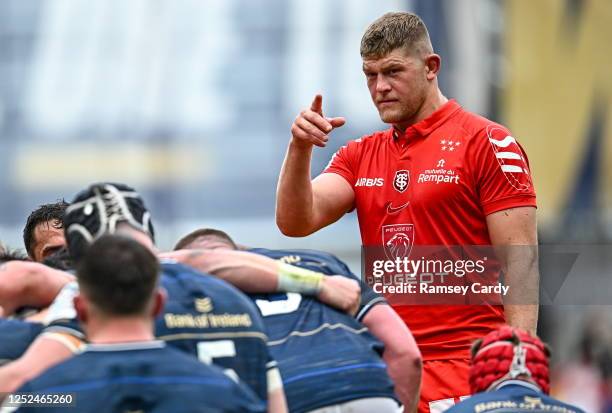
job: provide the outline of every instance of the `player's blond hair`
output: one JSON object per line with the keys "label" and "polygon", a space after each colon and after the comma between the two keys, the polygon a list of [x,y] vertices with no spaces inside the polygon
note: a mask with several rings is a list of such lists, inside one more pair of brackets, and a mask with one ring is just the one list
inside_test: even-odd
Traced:
{"label": "player's blond hair", "polygon": [[372,23],[367,29],[362,38],[361,42],[360,51],[362,58],[377,58],[384,57],[392,51],[399,48],[403,48],[410,53],[433,52],[433,50],[428,31],[423,21],[418,15],[407,12],[391,12],[385,14]]}

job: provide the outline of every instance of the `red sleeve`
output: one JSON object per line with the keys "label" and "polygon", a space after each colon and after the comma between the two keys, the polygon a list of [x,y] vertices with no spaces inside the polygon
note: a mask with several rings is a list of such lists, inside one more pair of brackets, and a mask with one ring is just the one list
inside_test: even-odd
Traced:
{"label": "red sleeve", "polygon": [[322,173],[334,173],[342,176],[353,188],[355,184],[357,172],[352,165],[356,165],[354,158],[356,142],[349,142],[348,144],[340,148],[332,157],[329,163]]}
{"label": "red sleeve", "polygon": [[478,133],[471,142],[471,164],[473,177],[483,211],[487,215],[506,209],[518,207],[531,206],[536,207],[536,196],[529,166],[529,162],[524,150],[506,128],[492,123]]}

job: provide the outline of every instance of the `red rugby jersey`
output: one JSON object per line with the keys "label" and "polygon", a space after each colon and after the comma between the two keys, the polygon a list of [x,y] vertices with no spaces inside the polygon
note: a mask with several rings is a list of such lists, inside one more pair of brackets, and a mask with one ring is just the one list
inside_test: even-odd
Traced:
{"label": "red rugby jersey", "polygon": [[[382,246],[396,229],[401,230],[414,245],[490,245],[485,215],[509,208],[525,206],[536,206],[536,198],[526,155],[505,127],[466,111],[455,100],[450,100],[429,117],[407,129],[402,137],[392,128],[350,142],[336,153],[324,173],[338,173],[353,187],[363,246]],[[504,322],[502,306],[474,305],[451,306],[425,305],[421,306],[395,306],[396,311],[412,330],[425,359],[467,358],[471,342]]]}

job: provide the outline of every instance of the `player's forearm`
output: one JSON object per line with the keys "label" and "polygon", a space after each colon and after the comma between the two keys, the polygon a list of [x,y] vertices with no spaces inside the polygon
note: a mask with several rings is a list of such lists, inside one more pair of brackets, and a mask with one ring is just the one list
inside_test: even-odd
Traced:
{"label": "player's forearm", "polygon": [[288,236],[305,236],[314,232],[313,223],[314,219],[313,202],[313,193],[311,181],[311,166],[312,146],[306,146],[290,142],[280,174],[277,190],[276,205],[276,222],[282,233]]}
{"label": "player's forearm", "polygon": [[342,276],[329,276],[302,268],[293,266],[253,253],[231,250],[212,249],[208,250],[181,250],[160,254],[160,258],[169,258],[190,266],[200,271],[212,274],[232,284],[244,292],[251,293],[291,292],[315,296],[324,303],[338,309],[352,314],[358,309],[360,295],[360,287],[356,281]]}
{"label": "player's forearm", "polygon": [[26,295],[29,297],[26,305],[41,308],[49,306],[57,296],[64,286],[76,278],[69,273],[51,268],[41,264],[38,264],[35,270],[36,274],[30,281]]}
{"label": "player's forearm", "polygon": [[537,333],[538,305],[505,305],[504,308],[507,324],[527,331],[534,335]]}
{"label": "player's forearm", "polygon": [[56,338],[51,338],[43,333],[37,337],[24,354],[18,359],[0,368],[0,393],[13,392],[23,385],[26,382],[37,376],[54,365],[67,359],[73,355],[73,351],[67,346],[64,341]]}
{"label": "player's forearm", "polygon": [[5,315],[10,315],[19,307],[29,306],[38,308],[50,305],[63,286],[74,278],[72,275],[51,268],[38,263],[19,261],[13,261],[3,264],[0,270],[0,304],[3,307]]}
{"label": "player's forearm", "polygon": [[25,380],[23,379],[18,365],[14,362],[13,362],[0,367],[0,402],[2,401],[3,397],[6,393],[10,393],[15,391],[22,385]]}
{"label": "player's forearm", "polygon": [[422,364],[422,358],[416,342],[410,331],[398,315],[387,305],[376,305],[364,316],[363,323],[375,337],[382,341],[385,347],[383,357],[387,365],[388,374],[394,382],[396,392],[405,407],[405,412],[416,412],[420,391]]}
{"label": "player's forearm", "polygon": [[286,399],[282,388],[274,391],[268,394],[268,402],[267,413],[287,413],[288,409]]}
{"label": "player's forearm", "polygon": [[507,323],[512,326],[526,330],[536,335],[538,315],[539,293],[539,281],[538,258],[537,246],[511,246],[505,256],[506,263],[504,274],[505,283],[509,287],[508,294],[504,299],[504,309]]}
{"label": "player's forearm", "polygon": [[250,293],[263,293],[276,291],[278,284],[278,262],[270,258],[248,252],[217,249],[206,249],[204,250],[182,250],[160,254],[161,257],[170,258],[203,272],[208,273],[229,283],[241,290]]}
{"label": "player's forearm", "polygon": [[[506,283],[509,287],[509,297],[505,299],[504,310],[507,324],[519,328],[523,329],[535,335],[537,331],[539,296],[539,274],[536,254],[536,261],[530,265],[528,269],[510,269],[506,276]],[[518,275],[516,271],[521,271]]]}
{"label": "player's forearm", "polygon": [[319,273],[286,264],[261,255],[248,252],[225,249],[202,249],[200,250],[182,250],[161,254],[161,257],[170,258],[203,272],[211,274],[233,285],[246,293],[270,293],[278,291],[289,292],[294,292],[316,296],[323,287],[324,275]]}
{"label": "player's forearm", "polygon": [[3,309],[3,315],[6,316],[13,314],[16,309],[24,305],[20,302],[27,300],[26,293],[30,276],[27,270],[28,266],[23,264],[29,264],[19,261],[11,261],[0,265],[0,305]]}
{"label": "player's forearm", "polygon": [[422,370],[422,362],[420,357],[416,357],[412,354],[395,354],[385,350],[384,359],[388,367],[388,372],[395,385],[395,391],[404,406],[404,412],[416,412],[419,399]]}
{"label": "player's forearm", "polygon": [[414,340],[411,335],[400,345],[394,345],[390,348],[386,348],[383,357],[387,365],[388,372],[395,385],[395,390],[403,405],[405,412],[415,412],[419,400],[422,369],[422,357]]}

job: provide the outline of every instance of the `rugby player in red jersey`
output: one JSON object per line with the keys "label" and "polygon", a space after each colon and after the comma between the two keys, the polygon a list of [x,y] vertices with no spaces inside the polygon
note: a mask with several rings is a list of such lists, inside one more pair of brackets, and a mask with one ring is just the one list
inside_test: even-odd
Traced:
{"label": "rugby player in red jersey", "polygon": [[468,376],[470,342],[505,323],[535,333],[537,321],[538,283],[536,213],[536,197],[525,153],[505,127],[466,111],[456,101],[447,99],[439,89],[437,79],[442,60],[433,50],[426,27],[419,17],[410,13],[388,13],[371,24],[362,38],[361,47],[363,69],[371,96],[381,118],[390,128],[350,142],[336,153],[323,173],[311,181],[310,164],[313,146],[325,147],[330,131],[345,124],[345,119],[325,117],[322,111],[322,95],[317,95],[311,105],[297,116],[291,128],[292,137],[280,175],[278,187],[276,220],[281,231],[287,236],[306,236],[336,221],[346,213],[356,208],[364,247],[390,244],[408,252],[412,246],[447,246],[490,245],[498,250],[505,283],[510,289],[523,295],[520,301],[506,302],[502,305],[395,305],[396,310],[413,332],[424,359],[420,412],[441,412],[469,393]]}

